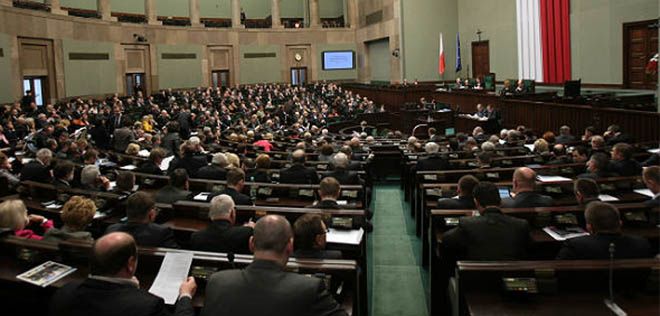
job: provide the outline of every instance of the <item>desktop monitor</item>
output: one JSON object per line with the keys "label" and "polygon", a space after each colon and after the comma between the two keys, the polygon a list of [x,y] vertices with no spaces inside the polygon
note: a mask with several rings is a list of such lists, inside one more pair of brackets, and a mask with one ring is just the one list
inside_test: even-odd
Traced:
{"label": "desktop monitor", "polygon": [[455,128],[445,128],[445,136],[451,136],[455,135]]}

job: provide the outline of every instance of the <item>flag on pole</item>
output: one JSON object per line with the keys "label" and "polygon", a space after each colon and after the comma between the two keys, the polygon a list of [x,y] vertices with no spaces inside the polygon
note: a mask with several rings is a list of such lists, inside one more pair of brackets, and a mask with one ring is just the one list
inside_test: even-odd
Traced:
{"label": "flag on pole", "polygon": [[461,56],[460,49],[460,39],[459,34],[457,31],[456,39],[457,43],[456,54],[456,67],[455,71],[458,72],[462,70]]}
{"label": "flag on pole", "polygon": [[444,34],[440,33],[439,40],[439,53],[438,70],[440,75],[444,75],[444,74],[446,67],[445,60],[445,56],[443,44],[443,35]]}

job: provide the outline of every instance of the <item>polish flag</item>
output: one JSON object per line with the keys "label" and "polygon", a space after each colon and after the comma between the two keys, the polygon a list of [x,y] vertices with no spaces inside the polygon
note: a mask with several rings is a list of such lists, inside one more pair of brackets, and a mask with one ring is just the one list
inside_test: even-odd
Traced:
{"label": "polish flag", "polygon": [[445,56],[443,44],[443,35],[444,34],[440,33],[439,38],[439,53],[438,70],[440,75],[443,75],[445,71],[446,67],[445,60]]}

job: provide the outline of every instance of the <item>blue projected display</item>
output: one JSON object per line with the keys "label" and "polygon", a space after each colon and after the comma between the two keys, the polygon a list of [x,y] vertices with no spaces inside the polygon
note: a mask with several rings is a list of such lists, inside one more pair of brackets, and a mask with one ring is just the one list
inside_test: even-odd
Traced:
{"label": "blue projected display", "polygon": [[322,53],[323,70],[346,70],[355,68],[355,53],[352,51],[326,51]]}

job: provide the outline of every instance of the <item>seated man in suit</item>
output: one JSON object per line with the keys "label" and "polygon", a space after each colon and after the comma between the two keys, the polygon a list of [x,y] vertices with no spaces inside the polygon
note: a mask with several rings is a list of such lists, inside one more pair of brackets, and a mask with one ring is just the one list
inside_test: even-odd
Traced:
{"label": "seated man in suit", "polygon": [[250,221],[242,226],[235,226],[236,216],[235,204],[230,196],[223,194],[224,195],[215,196],[211,201],[208,215],[211,222],[205,229],[193,233],[190,240],[192,249],[201,251],[228,252],[243,254],[250,254],[249,243],[249,239],[252,235],[254,223]]}
{"label": "seated man in suit", "polygon": [[342,255],[341,251],[335,250],[325,250],[326,244],[326,238],[328,231],[321,215],[317,214],[308,213],[299,217],[295,222],[293,226],[294,234],[294,241],[295,250],[291,257],[301,258],[324,259],[341,259]]}
{"label": "seated man in suit", "polygon": [[94,165],[87,165],[82,169],[81,176],[81,188],[86,190],[97,191],[106,191],[110,189],[110,181],[106,177],[102,175],[98,166]]}
{"label": "seated man in suit", "polygon": [[291,167],[280,170],[280,183],[305,184],[319,184],[319,179],[318,175],[314,169],[305,167],[305,151],[300,149],[294,151],[291,159],[293,163]]}
{"label": "seated man in suit", "polygon": [[574,183],[574,193],[577,203],[582,206],[585,206],[591,202],[596,201],[600,201],[599,194],[600,196],[600,189],[598,185],[595,180],[591,179],[577,179]]}
{"label": "seated man in suit", "polygon": [[360,179],[357,172],[348,170],[348,167],[350,162],[347,156],[343,153],[339,152],[332,158],[334,167],[333,171],[327,174],[326,177],[332,177],[336,179],[340,184],[345,185],[350,185],[361,184]]}
{"label": "seated man in suit", "polygon": [[36,158],[23,166],[21,170],[20,181],[32,181],[44,183],[52,183],[52,175],[50,169],[50,165],[52,161],[52,151],[46,148],[42,148],[36,152]]}
{"label": "seated man in suit", "polygon": [[226,155],[222,153],[215,153],[212,158],[211,164],[207,166],[201,167],[197,172],[196,177],[201,179],[220,180],[225,180],[227,172],[226,168],[228,164]]}
{"label": "seated man in suit", "polygon": [[207,156],[200,151],[199,140],[192,136],[191,140],[185,141],[180,147],[180,156],[175,157],[170,164],[168,172],[181,168],[185,169],[190,177],[196,177],[196,174],[199,169],[207,165]]}
{"label": "seated man in suit", "polygon": [[[98,239],[92,249],[90,261],[91,265],[90,275],[83,281],[71,282],[58,290],[53,296],[51,300],[49,316],[74,316],[93,315],[97,316],[124,315],[146,316],[153,315],[171,315],[162,299],[140,288],[138,279],[135,277],[138,261],[137,247],[134,238],[125,233],[112,233]],[[197,286],[194,278],[189,277],[179,286],[179,297],[175,306],[174,316],[194,316],[192,298],[195,294]]]}
{"label": "seated man in suit", "polygon": [[130,196],[127,200],[126,210],[127,218],[127,222],[122,222],[111,225],[106,229],[106,234],[114,232],[125,232],[133,236],[139,246],[157,247],[178,248],[178,245],[170,228],[154,223],[158,213],[154,200],[147,192],[139,191]]}
{"label": "seated man in suit", "polygon": [[74,165],[70,161],[62,160],[58,161],[53,170],[53,174],[54,178],[52,184],[58,187],[65,188],[69,188],[72,186],[71,184],[74,178]]}
{"label": "seated man in suit", "polygon": [[169,177],[169,184],[158,191],[155,196],[155,199],[157,203],[171,204],[177,201],[181,200],[185,200],[189,199],[192,193],[188,190],[189,188],[188,174],[185,169],[181,168],[182,169],[177,169],[172,172]]}
{"label": "seated man in suit", "polygon": [[271,183],[271,177],[268,172],[271,163],[270,158],[267,154],[259,154],[255,160],[255,168],[250,170],[246,172],[246,177],[250,182]]}
{"label": "seated man in suit", "polygon": [[492,182],[480,182],[474,189],[473,193],[476,207],[482,216],[464,217],[460,218],[458,227],[446,232],[443,237],[443,243],[447,252],[447,260],[451,261],[460,260],[518,260],[524,258],[530,239],[530,229],[527,221],[503,214],[499,208],[501,201],[498,188]]}
{"label": "seated man in suit", "polygon": [[429,155],[417,161],[416,167],[416,171],[428,171],[445,170],[449,169],[449,164],[448,160],[439,153],[440,146],[433,142],[427,142],[424,147],[426,152]]}
{"label": "seated man in suit", "polygon": [[230,196],[236,205],[252,205],[254,204],[250,196],[245,194],[241,193],[245,185],[245,173],[242,169],[238,168],[230,168],[227,173],[227,182],[226,189],[219,193],[213,194],[213,196],[224,194]]}
{"label": "seated man in suit", "polygon": [[632,158],[633,154],[633,149],[631,145],[624,143],[617,143],[612,147],[611,156],[612,158],[609,164],[609,171],[610,171],[624,177],[633,176],[639,176],[642,172],[642,168],[640,164]]}
{"label": "seated man in suit", "polygon": [[340,195],[341,189],[340,183],[336,179],[332,177],[325,177],[320,183],[318,192],[321,200],[310,207],[314,207],[324,209],[341,209],[341,206],[336,202]]}
{"label": "seated man in suit", "polygon": [[255,226],[253,235],[250,239],[250,248],[254,254],[254,260],[249,266],[241,270],[226,270],[215,273],[210,278],[207,285],[204,305],[200,316],[229,315],[256,316],[271,314],[292,316],[315,315],[337,316],[347,314],[340,306],[326,289],[324,282],[320,279],[283,271],[293,250],[293,244],[294,240],[290,224],[284,217],[273,215],[267,215],[259,220]]}
{"label": "seated man in suit", "polygon": [[477,178],[471,175],[465,175],[460,178],[458,182],[457,193],[458,194],[457,198],[442,198],[438,199],[437,209],[474,209],[475,207],[473,194],[473,190],[479,182]]}
{"label": "seated man in suit", "polygon": [[515,170],[513,176],[513,197],[502,200],[502,208],[518,208],[541,207],[553,205],[553,198],[534,192],[535,188],[536,172],[528,167],[522,167]]}
{"label": "seated man in suit", "polygon": [[149,160],[142,163],[134,172],[142,173],[158,175],[162,175],[164,173],[160,168],[161,163],[166,156],[166,151],[161,148],[155,148],[150,151]]}
{"label": "seated man in suit", "polygon": [[575,142],[576,138],[571,133],[571,129],[568,125],[564,125],[560,127],[559,132],[559,136],[556,137],[555,142],[558,144],[565,144]]}
{"label": "seated man in suit", "polygon": [[621,229],[621,222],[619,212],[615,206],[611,204],[600,202],[592,202],[587,207],[585,211],[586,227],[591,235],[579,237],[566,240],[559,252],[557,259],[564,260],[577,260],[606,259],[610,258],[610,247],[614,246],[613,253],[615,259],[646,258],[653,256],[650,245],[644,238],[637,236],[627,236],[622,234]]}
{"label": "seated man in suit", "polygon": [[593,154],[587,162],[587,172],[582,174],[578,175],[578,178],[585,178],[596,179],[616,176],[617,175],[607,171],[609,163],[609,158],[606,154],[598,152]]}
{"label": "seated man in suit", "polygon": [[650,207],[660,207],[660,166],[651,166],[644,168],[643,174],[643,181],[647,188],[654,194],[653,198],[643,203]]}
{"label": "seated man in suit", "polygon": [[603,136],[606,140],[607,145],[614,145],[618,143],[633,143],[632,139],[629,135],[622,132],[620,126],[616,125],[610,125],[607,129]]}

